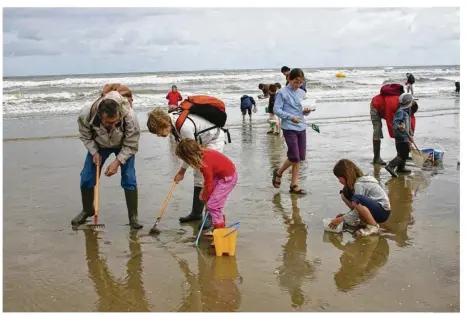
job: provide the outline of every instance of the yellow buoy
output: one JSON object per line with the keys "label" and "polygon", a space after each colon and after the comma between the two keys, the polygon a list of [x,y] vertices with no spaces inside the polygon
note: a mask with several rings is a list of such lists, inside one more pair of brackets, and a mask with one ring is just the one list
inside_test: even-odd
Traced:
{"label": "yellow buoy", "polygon": [[337,73],[336,76],[338,78],[344,78],[347,76],[345,74],[340,72],[341,73]]}

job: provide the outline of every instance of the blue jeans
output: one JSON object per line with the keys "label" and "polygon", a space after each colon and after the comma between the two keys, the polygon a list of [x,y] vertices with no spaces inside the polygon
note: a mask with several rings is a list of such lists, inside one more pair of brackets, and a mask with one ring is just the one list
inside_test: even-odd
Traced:
{"label": "blue jeans", "polygon": [[[126,163],[120,166],[121,172],[121,185],[123,189],[128,190],[137,190],[137,185],[135,167],[135,157],[133,154],[126,162]],[[88,151],[85,161],[84,166],[80,174],[80,187],[90,189],[94,187],[96,183],[96,166],[93,162],[93,157]],[[120,152],[120,148],[116,148],[114,149],[99,149],[98,153],[102,156],[101,168],[100,172],[102,171],[102,167],[107,159],[112,152],[117,156]]]}
{"label": "blue jeans", "polygon": [[362,195],[358,195],[354,194],[351,199],[351,201],[355,201],[358,204],[360,204],[368,208],[375,221],[378,223],[382,223],[386,221],[390,215],[390,211],[384,209],[381,204],[376,201],[371,199],[366,196]]}

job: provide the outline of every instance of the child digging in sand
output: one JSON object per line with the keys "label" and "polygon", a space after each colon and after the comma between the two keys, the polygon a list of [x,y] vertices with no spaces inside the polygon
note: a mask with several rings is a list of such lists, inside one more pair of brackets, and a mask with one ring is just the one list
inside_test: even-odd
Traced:
{"label": "child digging in sand", "polygon": [[[225,155],[217,151],[203,147],[194,140],[190,139],[185,139],[180,141],[176,149],[176,155],[195,170],[199,171],[203,174],[204,182],[203,188],[198,198],[206,202],[206,208],[211,215],[214,229],[221,228],[225,228],[225,219],[222,210],[231,192],[237,183],[238,177],[237,171],[233,162]],[[205,236],[212,236],[212,233],[205,233]]]}
{"label": "child digging in sand", "polygon": [[344,221],[347,225],[356,226],[359,219],[366,224],[365,228],[359,230],[356,234],[362,236],[367,236],[379,233],[379,223],[383,223],[387,220],[391,213],[389,200],[387,195],[375,178],[371,176],[364,176],[362,171],[351,161],[346,159],[341,159],[335,165],[333,172],[343,186],[343,190],[340,191],[341,198],[351,211],[346,214],[338,214],[336,218],[332,220],[329,227],[334,228]]}

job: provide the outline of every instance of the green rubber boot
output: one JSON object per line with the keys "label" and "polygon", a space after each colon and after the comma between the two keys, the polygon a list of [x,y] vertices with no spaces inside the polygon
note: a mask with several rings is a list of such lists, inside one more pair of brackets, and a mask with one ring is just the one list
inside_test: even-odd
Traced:
{"label": "green rubber boot", "polygon": [[144,226],[140,224],[138,220],[138,190],[136,189],[134,190],[125,190],[125,196],[127,208],[128,212],[129,224],[132,229],[140,229]]}
{"label": "green rubber boot", "polygon": [[94,214],[94,209],[93,205],[94,201],[94,188],[89,189],[87,188],[81,188],[82,204],[83,210],[73,219],[72,219],[71,223],[73,226],[77,226],[82,224],[86,222],[87,217],[92,217]]}

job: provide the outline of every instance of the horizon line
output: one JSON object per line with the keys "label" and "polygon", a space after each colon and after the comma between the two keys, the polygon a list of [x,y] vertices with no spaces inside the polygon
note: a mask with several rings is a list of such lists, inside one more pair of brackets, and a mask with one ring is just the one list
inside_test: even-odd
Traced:
{"label": "horizon line", "polygon": [[[69,76],[103,75],[107,75],[111,74],[115,75],[136,74],[147,74],[170,73],[204,72],[225,71],[241,71],[264,70],[273,70],[277,68],[228,68],[224,69],[213,69],[191,70],[177,70],[155,71],[148,72],[144,71],[116,72],[106,72],[84,73],[73,73],[51,74],[39,74],[19,75],[15,75],[3,76],[3,79],[19,78],[32,77],[44,77]],[[456,66],[460,67],[460,64],[436,64],[434,65],[401,65],[367,66],[348,66],[338,67],[334,66],[322,67],[300,67],[303,69],[350,69],[361,68],[365,69],[370,68],[381,68],[394,67],[399,68],[442,67],[451,67]],[[279,72],[280,67],[278,67]]]}

